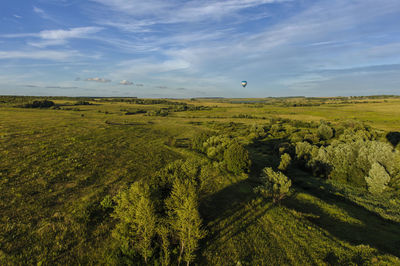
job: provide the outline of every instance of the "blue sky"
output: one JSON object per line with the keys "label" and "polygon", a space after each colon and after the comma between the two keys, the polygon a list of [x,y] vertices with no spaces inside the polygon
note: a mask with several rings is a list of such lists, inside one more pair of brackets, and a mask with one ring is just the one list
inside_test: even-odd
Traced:
{"label": "blue sky", "polygon": [[[394,0],[233,0],[220,1],[209,0],[1,0],[0,8],[0,94],[27,95],[106,96],[169,97],[201,97],[208,96],[243,97],[294,96],[337,96],[387,94],[399,94],[400,84],[400,0]],[[241,86],[241,80],[248,80],[248,85],[244,90]]]}

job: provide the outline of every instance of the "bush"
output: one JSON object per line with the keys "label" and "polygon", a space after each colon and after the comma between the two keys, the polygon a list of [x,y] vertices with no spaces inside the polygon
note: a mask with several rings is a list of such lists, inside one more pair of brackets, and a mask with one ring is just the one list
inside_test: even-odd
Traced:
{"label": "bush", "polygon": [[332,138],[333,136],[333,132],[332,128],[324,123],[322,123],[318,128],[317,133],[319,138],[323,140],[328,140]]}
{"label": "bush", "polygon": [[291,180],[281,172],[275,172],[272,168],[268,167],[269,168],[264,168],[261,177],[263,184],[255,188],[255,193],[259,193],[265,197],[272,197],[274,203],[278,202],[284,198],[289,192],[291,185]]}
{"label": "bush", "polygon": [[91,103],[87,101],[77,101],[77,103],[76,101],[74,105],[91,105]]}
{"label": "bush", "polygon": [[100,202],[102,203],[100,203],[103,209],[108,209],[113,208],[113,201],[110,195],[106,195],[108,196],[105,196],[103,200]]}
{"label": "bush", "polygon": [[42,101],[33,101],[32,103],[28,103],[22,106],[22,107],[27,108],[49,108],[55,105],[56,104],[52,101],[44,100]]}
{"label": "bush", "polygon": [[285,171],[290,164],[291,162],[291,157],[288,153],[284,153],[281,157],[281,159],[280,163],[278,167],[279,170],[284,171]]}
{"label": "bush", "polygon": [[371,168],[369,172],[369,175],[365,177],[365,180],[368,186],[368,190],[373,194],[377,194],[381,193],[387,188],[390,181],[390,177],[383,166],[382,165],[378,163],[374,163]]}
{"label": "bush", "polygon": [[244,172],[247,173],[249,170],[251,164],[248,151],[240,144],[236,142],[232,143],[224,153],[224,160],[226,164],[228,170],[234,173],[235,174],[240,174]]}
{"label": "bush", "polygon": [[211,133],[206,132],[202,132],[196,135],[195,135],[192,141],[192,149],[201,152],[205,152],[206,150],[204,146],[203,147],[203,143],[207,141],[208,137],[209,139],[211,135]]}

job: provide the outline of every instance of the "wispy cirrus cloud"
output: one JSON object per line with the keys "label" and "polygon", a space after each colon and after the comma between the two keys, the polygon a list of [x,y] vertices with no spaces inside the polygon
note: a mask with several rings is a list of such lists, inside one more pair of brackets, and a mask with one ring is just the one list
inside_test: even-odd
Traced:
{"label": "wispy cirrus cloud", "polygon": [[0,59],[29,59],[48,60],[55,61],[71,59],[71,58],[81,56],[81,55],[78,51],[72,50],[68,51],[42,50],[32,50],[28,51],[24,50],[26,51],[0,51]]}
{"label": "wispy cirrus cloud", "polygon": [[44,30],[37,33],[24,33],[10,34],[0,35],[0,37],[5,38],[27,38],[41,39],[38,41],[36,40],[32,41],[28,41],[28,45],[29,44],[36,47],[43,48],[48,46],[61,45],[66,43],[68,39],[88,38],[92,35],[102,30],[104,28],[95,26],[89,27],[79,27],[66,29],[48,30]]}

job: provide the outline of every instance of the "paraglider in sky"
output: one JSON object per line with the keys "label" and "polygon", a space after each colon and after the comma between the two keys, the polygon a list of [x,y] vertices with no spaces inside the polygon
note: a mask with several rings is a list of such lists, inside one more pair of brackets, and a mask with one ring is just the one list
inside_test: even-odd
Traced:
{"label": "paraglider in sky", "polygon": [[247,81],[242,81],[241,84],[244,88],[245,87],[247,86]]}

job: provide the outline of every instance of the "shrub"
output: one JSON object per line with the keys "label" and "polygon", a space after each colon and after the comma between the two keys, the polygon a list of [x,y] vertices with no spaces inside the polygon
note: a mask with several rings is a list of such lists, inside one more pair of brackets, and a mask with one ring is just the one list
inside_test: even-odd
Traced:
{"label": "shrub", "polygon": [[228,170],[236,174],[240,174],[244,172],[248,172],[251,164],[248,151],[240,144],[236,142],[232,143],[224,153],[224,160],[226,164]]}
{"label": "shrub", "polygon": [[49,108],[55,105],[56,104],[52,101],[44,100],[42,101],[33,101],[32,103],[28,103],[22,106],[22,107],[27,108]]}
{"label": "shrub", "polygon": [[203,143],[207,141],[207,140],[211,135],[210,133],[206,132],[202,132],[196,135],[195,135],[192,141],[192,149],[193,149],[200,152],[205,152],[205,148],[203,147]]}
{"label": "shrub", "polygon": [[106,195],[108,196],[105,196],[103,200],[100,202],[102,203],[100,203],[103,209],[109,209],[113,207],[113,201],[110,195]]}
{"label": "shrub", "polygon": [[285,154],[281,155],[281,159],[280,163],[278,167],[279,170],[284,171],[285,171],[291,162],[291,156],[287,153],[283,153]]}
{"label": "shrub", "polygon": [[323,123],[318,127],[317,131],[318,137],[323,140],[328,140],[332,138],[333,136],[333,132],[332,128],[324,123]]}
{"label": "shrub", "polygon": [[275,172],[272,168],[268,167],[269,168],[264,168],[261,177],[263,184],[255,188],[255,192],[259,193],[265,197],[272,197],[274,203],[278,202],[284,198],[289,192],[291,185],[291,181],[289,178],[279,171]]}
{"label": "shrub", "polygon": [[378,163],[374,163],[371,168],[369,172],[369,175],[365,177],[365,180],[368,186],[368,189],[371,193],[376,194],[382,193],[388,186],[388,184],[390,181],[390,177],[383,166],[382,165]]}

